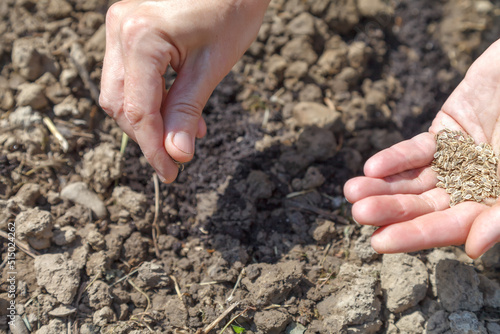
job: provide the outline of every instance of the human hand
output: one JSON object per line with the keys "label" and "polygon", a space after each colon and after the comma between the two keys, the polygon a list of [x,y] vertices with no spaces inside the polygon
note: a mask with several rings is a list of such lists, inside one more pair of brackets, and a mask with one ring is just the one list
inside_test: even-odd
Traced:
{"label": "human hand", "polygon": [[498,157],[500,149],[500,41],[497,41],[471,66],[464,79],[447,100],[433,122],[429,131],[380,152],[368,160],[364,167],[365,176],[349,180],[344,187],[344,192],[348,201],[353,203],[352,212],[353,217],[359,224],[380,226],[371,239],[372,246],[377,252],[384,253],[408,252],[435,247],[465,244],[466,253],[472,258],[477,258],[500,240],[500,205],[498,200],[492,207],[474,202],[463,202],[450,208],[449,203],[449,196],[444,189],[436,188],[437,174],[429,168],[436,150],[435,134],[445,128],[461,131],[472,136],[477,143],[484,142],[490,143]]}
{"label": "human hand", "polygon": [[[163,182],[172,182],[177,176],[178,168],[173,159],[179,162],[187,162],[193,158],[195,137],[203,137],[206,132],[206,126],[201,116],[202,110],[216,86],[230,70],[256,37],[269,0],[188,0],[180,2],[173,0],[154,1],[142,0],[126,0],[115,3],[108,11],[106,19],[106,47],[101,84],[100,104],[107,113],[115,119],[124,132],[139,144],[145,156]],[[175,82],[167,93],[163,76],[169,64],[178,73]]]}

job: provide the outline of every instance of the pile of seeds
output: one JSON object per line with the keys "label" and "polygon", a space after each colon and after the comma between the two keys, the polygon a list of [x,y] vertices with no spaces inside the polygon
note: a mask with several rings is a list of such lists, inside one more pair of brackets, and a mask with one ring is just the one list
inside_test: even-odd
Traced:
{"label": "pile of seeds", "polygon": [[498,159],[495,155],[492,148],[489,144],[483,143],[476,145],[473,138],[458,131],[453,131],[445,128],[436,135],[437,148],[431,168],[438,173],[438,182],[436,186],[445,189],[450,195],[450,207],[467,200],[474,201],[490,205],[500,196],[500,182],[497,172]]}

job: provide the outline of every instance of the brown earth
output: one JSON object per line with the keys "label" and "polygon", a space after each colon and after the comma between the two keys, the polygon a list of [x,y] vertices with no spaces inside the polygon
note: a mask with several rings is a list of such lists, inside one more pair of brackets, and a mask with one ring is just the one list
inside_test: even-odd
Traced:
{"label": "brown earth", "polygon": [[[9,241],[1,237],[0,334],[8,333],[9,273],[15,269],[17,313],[21,315],[11,333],[55,333],[200,333],[215,321],[212,333],[217,333],[239,314],[225,334],[244,327],[246,333],[500,333],[500,246],[476,261],[469,260],[461,247],[449,247],[408,254],[379,256],[370,247],[369,238],[374,229],[354,224],[342,192],[344,181],[361,173],[363,162],[374,153],[426,129],[438,109],[463,76],[470,63],[499,35],[500,1],[446,0],[335,0],[273,0],[255,43],[215,91],[204,112],[209,134],[197,143],[195,160],[186,165],[175,184],[155,186],[153,174],[135,143],[130,142],[120,154],[121,130],[95,104],[104,50],[104,18],[108,2],[96,0],[1,0],[0,11],[0,229],[6,232],[15,223],[17,244],[26,248],[17,250],[15,267],[8,266]],[[59,141],[46,125],[50,119],[67,143]]]}

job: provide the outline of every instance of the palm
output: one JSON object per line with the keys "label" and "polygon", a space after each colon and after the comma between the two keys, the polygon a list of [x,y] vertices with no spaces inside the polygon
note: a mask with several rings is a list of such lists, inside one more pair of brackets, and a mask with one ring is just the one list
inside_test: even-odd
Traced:
{"label": "palm", "polygon": [[376,251],[385,253],[414,251],[427,248],[466,243],[466,250],[470,257],[476,258],[487,250],[491,245],[500,240],[500,205],[488,206],[473,202],[464,202],[451,208],[449,206],[449,197],[445,190],[436,188],[436,175],[429,167],[435,151],[435,133],[444,128],[459,130],[470,135],[478,142],[487,142],[492,145],[497,156],[500,152],[500,69],[499,65],[500,51],[500,42],[496,42],[473,64],[465,78],[445,103],[427,132],[382,151],[367,161],[364,170],[366,176],[349,180],[345,186],[345,194],[348,200],[353,203],[353,216],[359,223],[383,227],[374,234],[372,245]]}

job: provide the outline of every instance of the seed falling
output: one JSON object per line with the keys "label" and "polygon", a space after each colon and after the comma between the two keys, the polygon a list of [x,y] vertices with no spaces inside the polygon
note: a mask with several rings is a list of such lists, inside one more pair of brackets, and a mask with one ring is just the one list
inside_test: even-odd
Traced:
{"label": "seed falling", "polygon": [[458,131],[453,131],[449,129],[444,129],[437,133],[436,138],[437,148],[431,166],[432,170],[438,173],[436,186],[445,189],[450,196],[450,207],[455,205],[464,201],[474,201],[485,204],[490,205],[500,196],[500,180],[497,173],[498,159],[495,155],[491,146],[487,143],[483,143],[476,145],[473,138]]}

